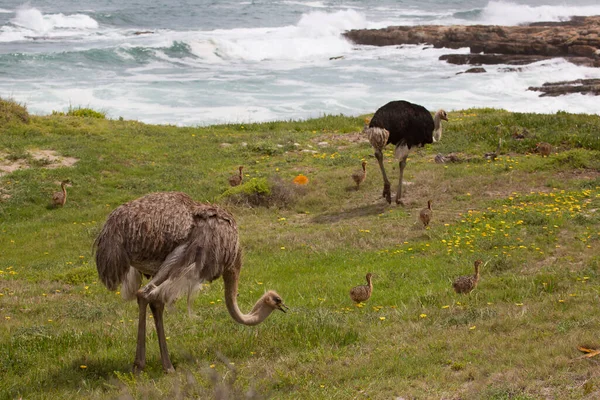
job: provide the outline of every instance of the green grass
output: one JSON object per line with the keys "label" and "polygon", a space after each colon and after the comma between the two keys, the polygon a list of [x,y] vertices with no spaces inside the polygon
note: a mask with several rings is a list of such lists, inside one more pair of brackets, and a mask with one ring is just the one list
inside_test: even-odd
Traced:
{"label": "green grass", "polygon": [[[596,115],[554,114],[518,114],[488,108],[451,112],[441,142],[412,152],[405,172],[407,204],[403,207],[388,204],[380,197],[383,182],[370,146],[359,134],[365,117],[328,116],[312,120],[212,126],[201,128],[147,125],[139,122],[91,118],[93,114],[30,116],[28,124],[13,117],[0,127],[0,163],[24,159],[30,167],[0,176],[0,398],[36,399],[74,398],[229,398],[241,398],[320,399],[460,398],[481,399],[597,398],[600,393],[600,370],[596,358],[581,359],[577,346],[600,348],[598,306],[600,294],[600,120]],[[176,374],[163,375],[154,328],[149,328],[146,372],[137,378],[130,374],[135,348],[137,305],[105,289],[98,280],[90,248],[108,213],[122,203],[154,191],[182,190],[199,201],[222,202],[237,218],[245,256],[240,285],[239,305],[245,312],[267,288],[277,290],[291,309],[288,314],[276,313],[256,328],[234,324],[225,309],[221,279],[207,286],[194,301],[190,318],[183,300],[167,311],[165,325]],[[484,259],[480,286],[468,296],[455,295],[450,283],[457,276],[472,273],[473,260]],[[50,169],[25,157],[31,149],[49,150],[80,160],[72,167]],[[347,293],[352,286],[363,283],[366,272],[374,272],[374,296],[360,308],[353,305]],[[72,183],[65,207],[48,209],[51,195],[67,177]],[[231,201],[232,196],[260,193],[285,197],[286,201]],[[417,214],[432,198],[434,219],[426,231],[417,222]],[[367,159],[368,177],[357,192],[350,174],[360,168],[361,159]],[[246,185],[231,191],[226,180],[243,164]],[[466,162],[434,164],[436,153],[460,152]],[[539,141],[551,142],[557,152],[546,159],[532,152]],[[397,180],[398,168],[391,146],[386,152],[386,168],[391,180]],[[499,137],[504,138],[500,156],[494,161],[483,160],[482,153],[495,150]],[[301,173],[310,180],[298,190],[291,181]],[[511,136],[525,128],[529,136],[519,141]]]}

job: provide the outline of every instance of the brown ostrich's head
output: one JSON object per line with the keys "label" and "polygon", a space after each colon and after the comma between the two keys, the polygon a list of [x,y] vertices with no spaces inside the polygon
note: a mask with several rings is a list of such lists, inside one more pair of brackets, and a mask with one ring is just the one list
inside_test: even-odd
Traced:
{"label": "brown ostrich's head", "polygon": [[263,303],[274,310],[279,310],[285,312],[289,309],[283,302],[282,298],[274,291],[271,290],[264,294],[262,298]]}

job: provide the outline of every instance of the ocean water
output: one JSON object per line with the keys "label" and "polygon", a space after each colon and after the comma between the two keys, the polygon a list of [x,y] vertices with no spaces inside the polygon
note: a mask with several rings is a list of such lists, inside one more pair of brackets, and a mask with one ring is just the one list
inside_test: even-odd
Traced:
{"label": "ocean water", "polygon": [[350,29],[423,24],[490,24],[515,25],[528,22],[565,20],[572,15],[599,15],[599,0],[245,0],[93,0],[33,0],[29,1],[1,0],[0,5],[0,95],[25,103],[31,113],[44,114],[80,106],[105,111],[111,119],[121,117],[152,123],[187,125],[205,125],[217,123],[241,123],[310,118],[330,114],[356,115],[371,112],[391,100],[404,99],[421,104],[432,110],[440,108],[451,110],[473,107],[494,107],[514,111],[552,113],[561,110],[579,113],[600,113],[600,98],[580,95],[544,98],[525,89],[545,82],[600,77],[600,69],[575,66],[559,58],[526,66],[519,72],[501,72],[504,65],[486,66],[487,74],[456,74],[467,68],[438,61],[441,54],[468,53],[468,49],[435,49],[424,46],[381,47],[357,46],[345,40],[341,34]]}

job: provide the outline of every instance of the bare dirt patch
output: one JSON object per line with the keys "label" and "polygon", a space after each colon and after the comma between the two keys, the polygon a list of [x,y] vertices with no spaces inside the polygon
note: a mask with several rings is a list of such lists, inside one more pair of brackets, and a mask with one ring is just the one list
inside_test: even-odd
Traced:
{"label": "bare dirt patch", "polygon": [[0,153],[0,176],[11,173],[17,170],[29,168],[29,167],[26,161],[27,160],[19,159],[13,161],[6,158],[7,154]]}
{"label": "bare dirt patch", "polygon": [[342,150],[349,147],[349,146],[354,145],[361,143],[368,143],[368,140],[365,135],[364,136],[360,130],[359,132],[345,133],[329,133],[317,136],[311,140],[316,143],[321,143],[326,142],[332,146],[336,146],[338,150]]}
{"label": "bare dirt patch", "polygon": [[32,167],[31,162],[36,161],[40,164],[42,164],[41,168],[52,169],[63,167],[72,167],[78,160],[77,158],[61,156],[55,150],[36,150],[27,150],[27,157],[14,159],[11,159],[7,153],[0,153],[0,176],[12,173],[21,169],[27,169]]}
{"label": "bare dirt patch", "polygon": [[45,161],[49,163],[43,168],[52,169],[63,167],[72,167],[78,160],[77,158],[61,156],[56,153],[58,152],[51,150],[30,150],[28,152],[33,159],[40,161]]}

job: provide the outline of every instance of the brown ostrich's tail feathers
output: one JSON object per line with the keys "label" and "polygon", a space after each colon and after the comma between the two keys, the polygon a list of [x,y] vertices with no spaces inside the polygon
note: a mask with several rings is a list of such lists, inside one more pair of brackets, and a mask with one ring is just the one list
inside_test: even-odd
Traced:
{"label": "brown ostrich's tail feathers", "polygon": [[130,258],[124,246],[123,238],[118,232],[110,231],[106,228],[101,231],[94,244],[96,263],[98,273],[100,278],[106,287],[110,290],[115,291],[128,275],[130,268]]}
{"label": "brown ostrich's tail feathers", "polygon": [[169,278],[163,282],[158,286],[156,286],[150,282],[142,289],[145,294],[145,298],[152,300],[157,300],[167,305],[171,304],[183,295],[186,294],[188,299],[188,314],[190,311],[190,306],[194,294],[201,289],[203,281],[196,280],[190,277],[191,275],[195,275],[195,265],[193,264],[186,268],[188,273]]}
{"label": "brown ostrich's tail feathers", "polygon": [[158,300],[168,305],[172,303],[186,292],[189,299],[193,293],[200,289],[204,280],[200,275],[201,268],[197,268],[197,252],[190,249],[190,245],[186,244],[179,246],[171,252],[160,267],[158,272],[149,283],[142,288],[142,292],[147,300]]}
{"label": "brown ostrich's tail feathers", "polygon": [[208,215],[201,223],[197,223],[190,235],[191,240],[173,250],[165,260],[152,280],[142,289],[145,296],[150,299],[159,299],[167,304],[171,303],[180,296],[187,292],[188,296],[200,289],[204,281],[210,282],[222,276],[225,270],[233,268],[235,263],[240,261],[241,256],[237,233],[237,229],[229,220]]}

